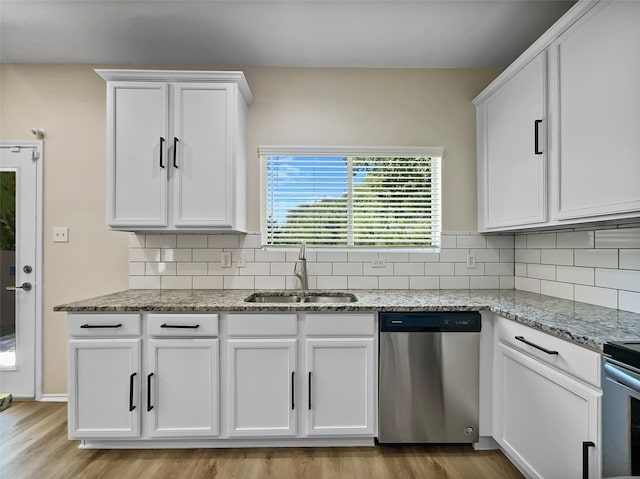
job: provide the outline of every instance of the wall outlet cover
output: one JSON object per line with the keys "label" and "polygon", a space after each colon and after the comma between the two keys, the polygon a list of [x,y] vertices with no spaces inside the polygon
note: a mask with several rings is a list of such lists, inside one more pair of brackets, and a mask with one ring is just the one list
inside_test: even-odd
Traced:
{"label": "wall outlet cover", "polygon": [[237,267],[240,268],[245,268],[246,266],[246,257],[244,256],[238,256],[237,261]]}
{"label": "wall outlet cover", "polygon": [[379,259],[373,259],[371,262],[371,267],[374,268],[382,268],[386,267],[386,260],[382,258],[377,258]]}
{"label": "wall outlet cover", "polygon": [[68,238],[69,228],[67,227],[54,227],[53,230],[53,241],[55,242],[66,243],[68,242]]}
{"label": "wall outlet cover", "polygon": [[470,269],[475,269],[476,267],[476,259],[475,255],[471,254],[468,254],[467,257],[467,268]]}

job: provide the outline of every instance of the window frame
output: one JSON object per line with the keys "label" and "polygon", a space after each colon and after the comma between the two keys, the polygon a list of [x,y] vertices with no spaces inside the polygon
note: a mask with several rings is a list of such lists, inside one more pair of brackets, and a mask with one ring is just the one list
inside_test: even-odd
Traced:
{"label": "window frame", "polygon": [[429,157],[438,159],[438,177],[439,208],[437,216],[432,222],[436,223],[434,240],[432,246],[357,246],[353,245],[333,246],[310,245],[308,249],[331,252],[347,251],[378,252],[440,252],[442,225],[442,184],[441,165],[444,155],[444,147],[411,147],[405,146],[395,147],[391,146],[375,147],[351,146],[323,146],[259,145],[258,150],[258,157],[260,164],[260,222],[261,246],[263,250],[281,251],[296,250],[297,246],[288,245],[280,246],[267,244],[266,222],[267,214],[267,190],[266,186],[267,166],[266,156],[314,157],[316,156],[355,157]]}

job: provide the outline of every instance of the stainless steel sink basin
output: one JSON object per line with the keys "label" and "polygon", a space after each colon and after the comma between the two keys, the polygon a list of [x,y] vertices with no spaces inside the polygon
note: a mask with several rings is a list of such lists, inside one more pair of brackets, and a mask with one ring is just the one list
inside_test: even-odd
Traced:
{"label": "stainless steel sink basin", "polygon": [[246,298],[244,302],[263,303],[348,303],[357,301],[357,297],[353,293],[337,292],[309,292],[301,294],[293,294],[273,292],[257,292]]}

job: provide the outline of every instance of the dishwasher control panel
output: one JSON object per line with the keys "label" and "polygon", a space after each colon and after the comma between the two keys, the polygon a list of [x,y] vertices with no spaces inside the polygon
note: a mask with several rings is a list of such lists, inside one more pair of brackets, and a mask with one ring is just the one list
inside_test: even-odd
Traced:
{"label": "dishwasher control panel", "polygon": [[481,332],[481,316],[479,312],[464,311],[456,312],[450,312],[381,312],[379,315],[381,332]]}

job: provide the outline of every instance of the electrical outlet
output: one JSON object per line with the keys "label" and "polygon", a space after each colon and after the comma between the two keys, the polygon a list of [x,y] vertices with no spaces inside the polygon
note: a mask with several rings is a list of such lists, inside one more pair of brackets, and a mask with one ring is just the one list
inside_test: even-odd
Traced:
{"label": "electrical outlet", "polygon": [[67,227],[54,227],[53,230],[53,241],[56,242],[63,243],[67,243],[68,241],[68,236],[69,228]]}
{"label": "electrical outlet", "polygon": [[245,268],[246,266],[246,257],[244,256],[238,256],[237,261],[237,267],[240,268]]}
{"label": "electrical outlet", "polygon": [[468,269],[475,269],[476,267],[476,259],[475,255],[471,254],[468,254],[466,264]]}
{"label": "electrical outlet", "polygon": [[224,268],[229,268],[233,265],[232,264],[231,252],[222,252],[221,255],[221,267]]}
{"label": "electrical outlet", "polygon": [[386,260],[382,258],[377,258],[379,259],[375,259],[371,260],[371,267],[374,268],[382,268],[386,267]]}

